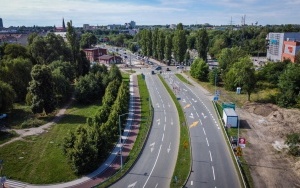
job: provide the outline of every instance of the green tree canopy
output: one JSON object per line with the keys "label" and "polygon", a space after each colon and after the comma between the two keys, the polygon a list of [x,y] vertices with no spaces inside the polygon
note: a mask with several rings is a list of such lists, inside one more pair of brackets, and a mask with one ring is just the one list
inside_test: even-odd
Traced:
{"label": "green tree canopy", "polygon": [[14,107],[13,106],[13,105],[15,98],[16,95],[15,92],[12,87],[8,84],[0,80],[0,111],[1,113],[6,112]]}
{"label": "green tree canopy", "polygon": [[196,58],[193,62],[191,66],[191,76],[201,81],[207,81],[208,79],[209,67],[207,63],[202,59],[198,58]]}

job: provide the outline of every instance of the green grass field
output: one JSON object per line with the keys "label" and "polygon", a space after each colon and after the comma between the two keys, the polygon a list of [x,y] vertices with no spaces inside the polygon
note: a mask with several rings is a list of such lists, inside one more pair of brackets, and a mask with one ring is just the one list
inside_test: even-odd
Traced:
{"label": "green grass field", "polygon": [[4,163],[2,173],[9,178],[35,184],[45,184],[63,182],[75,179],[77,177],[73,172],[66,158],[63,153],[62,148],[63,139],[69,130],[73,130],[80,125],[85,124],[87,117],[91,117],[96,111],[98,107],[97,105],[84,106],[75,104],[74,106],[67,110],[66,114],[59,123],[54,125],[46,132],[40,135],[27,137],[23,140],[17,141],[0,148],[0,159],[4,160]]}

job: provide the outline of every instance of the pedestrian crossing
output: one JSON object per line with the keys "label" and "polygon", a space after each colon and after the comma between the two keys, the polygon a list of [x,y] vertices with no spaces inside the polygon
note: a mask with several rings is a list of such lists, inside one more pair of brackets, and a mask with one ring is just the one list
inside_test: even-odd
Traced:
{"label": "pedestrian crossing", "polygon": [[[173,75],[176,73],[172,72],[163,72],[159,73],[161,72],[157,72],[154,74],[168,75]],[[145,75],[149,75],[153,74],[150,72],[146,72],[148,73],[142,73]]]}
{"label": "pedestrian crossing", "polygon": [[26,188],[29,184],[13,180],[6,180],[5,183],[5,187],[14,188]]}

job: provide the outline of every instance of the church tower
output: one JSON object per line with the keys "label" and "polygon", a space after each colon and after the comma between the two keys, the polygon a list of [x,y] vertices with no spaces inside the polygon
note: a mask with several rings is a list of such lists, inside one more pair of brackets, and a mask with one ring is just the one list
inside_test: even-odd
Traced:
{"label": "church tower", "polygon": [[65,29],[65,24],[64,19],[63,17],[62,24],[63,29]]}

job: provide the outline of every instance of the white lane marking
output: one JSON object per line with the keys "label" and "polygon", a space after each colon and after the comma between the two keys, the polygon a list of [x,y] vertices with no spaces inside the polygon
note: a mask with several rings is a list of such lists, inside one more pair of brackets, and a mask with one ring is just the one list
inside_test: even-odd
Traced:
{"label": "white lane marking", "polygon": [[164,104],[163,103],[163,108],[165,108]]}
{"label": "white lane marking", "polygon": [[164,126],[164,130],[165,132],[166,125],[165,123]]}
{"label": "white lane marking", "polygon": [[192,115],[188,116],[193,119],[194,119],[193,113],[190,114]]}
{"label": "white lane marking", "polygon": [[197,111],[196,113],[199,118],[199,115]]}
{"label": "white lane marking", "polygon": [[152,153],[153,149],[154,151],[155,142],[154,142],[151,144],[150,145],[151,149],[150,147]]}
{"label": "white lane marking", "polygon": [[156,188],[158,187],[158,182],[155,187]]}
{"label": "white lane marking", "polygon": [[168,154],[170,152],[171,148],[170,149],[171,145],[171,141],[167,150]]}
{"label": "white lane marking", "polygon": [[193,185],[193,181],[191,181],[191,185]]}
{"label": "white lane marking", "polygon": [[206,136],[207,145],[209,146],[209,143],[207,138]]}
{"label": "white lane marking", "polygon": [[215,181],[215,178],[214,167],[212,166],[213,176]]}
{"label": "white lane marking", "polygon": [[164,140],[164,134],[163,132],[162,141]]}
{"label": "white lane marking", "polygon": [[129,185],[128,186],[127,188],[131,188],[135,187],[135,186],[137,182],[137,181]]}
{"label": "white lane marking", "polygon": [[160,145],[159,151],[156,159],[152,169],[143,187],[144,188],[146,185],[152,174],[158,160],[160,153],[162,145]]}
{"label": "white lane marking", "polygon": [[212,163],[212,155],[210,150],[209,149],[210,159]]}
{"label": "white lane marking", "polygon": [[169,109],[171,107],[169,103],[168,102]]}
{"label": "white lane marking", "polygon": [[204,128],[203,126],[203,131],[206,136],[206,133]]}
{"label": "white lane marking", "polygon": [[203,125],[202,121],[201,120],[200,118],[199,120],[201,125]]}
{"label": "white lane marking", "polygon": [[160,119],[158,119],[156,120],[158,125],[160,125]]}
{"label": "white lane marking", "polygon": [[196,110],[194,105],[193,108],[195,110]]}
{"label": "white lane marking", "polygon": [[173,125],[173,119],[171,119],[171,125]]}
{"label": "white lane marking", "polygon": [[166,121],[166,115],[165,117],[165,123]]}

